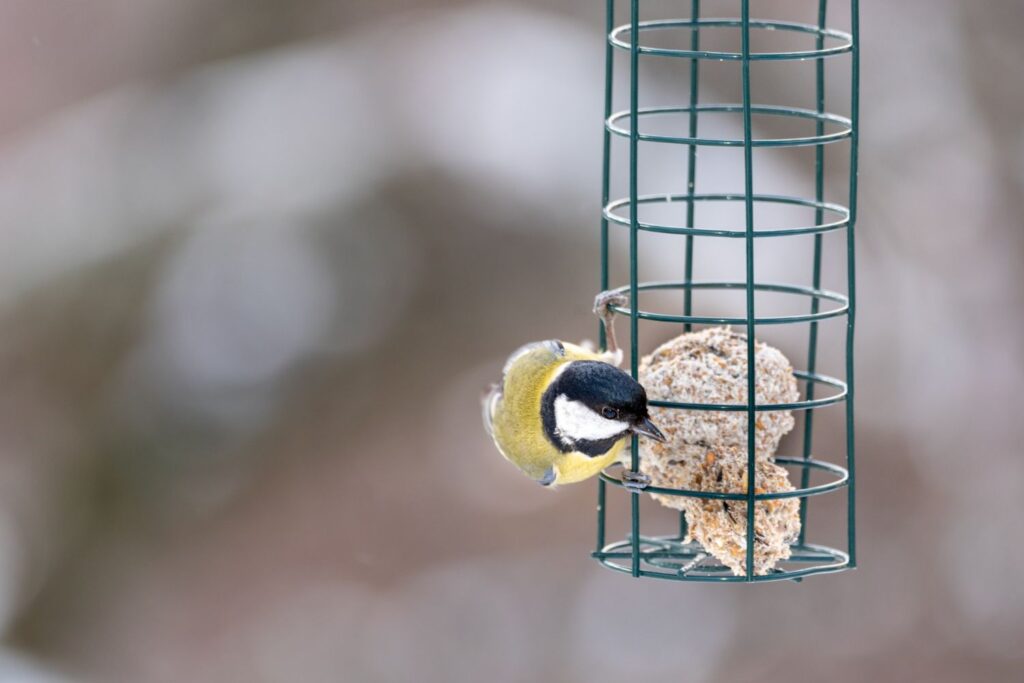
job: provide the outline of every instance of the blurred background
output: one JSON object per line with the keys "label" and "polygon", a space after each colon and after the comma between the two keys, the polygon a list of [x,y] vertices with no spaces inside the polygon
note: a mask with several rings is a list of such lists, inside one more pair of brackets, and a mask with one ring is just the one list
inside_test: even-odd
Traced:
{"label": "blurred background", "polygon": [[[625,678],[706,681],[1018,680],[1024,657],[1024,548],[1017,519],[1024,500],[1024,426],[1016,399],[1024,382],[1024,224],[1024,94],[1013,85],[1024,71],[1024,4],[929,0],[863,1],[862,141],[858,257],[857,417],[860,568],[786,584],[724,586],[638,581],[603,569],[588,557],[594,538],[594,483],[543,491],[501,459],[481,429],[477,401],[511,350],[530,339],[595,337],[590,306],[598,281],[604,2],[405,0],[8,0],[0,7],[0,442],[0,681],[599,682]],[[813,63],[754,65],[754,96],[759,102],[814,107]],[[757,191],[813,194],[812,152],[757,152]],[[810,281],[810,240],[760,242],[758,278],[804,284]],[[686,61],[646,60],[642,74],[643,104],[682,104],[688,94]],[[685,150],[642,147],[641,192],[684,192]],[[698,240],[698,277],[742,277],[742,240]],[[742,155],[701,149],[698,190],[742,190]],[[641,235],[642,278],[681,278],[681,242]],[[809,541],[842,543],[843,497],[812,502]],[[702,64],[701,101],[737,101],[737,64]],[[818,416],[815,455],[842,462],[842,408]],[[753,1],[754,15],[815,23],[814,0]],[[849,56],[829,60],[828,109],[849,112]],[[828,198],[845,203],[847,150],[844,142],[827,148]],[[844,236],[825,238],[825,287],[845,290]],[[762,336],[803,367],[807,329],[772,330]],[[823,326],[822,370],[842,374],[842,322]],[[698,224],[743,226],[741,206],[698,212]],[[690,2],[650,1],[643,17],[686,15]],[[754,49],[813,47],[797,37],[757,35]],[[654,324],[640,331],[644,353],[680,330]],[[612,226],[615,284],[624,283],[624,231]],[[702,130],[738,137],[737,118],[702,119]],[[611,491],[611,539],[626,525],[621,492]],[[739,2],[704,0],[704,16],[735,16]],[[728,311],[743,302],[706,296],[697,308]],[[830,24],[849,28],[848,3],[834,0]],[[738,50],[738,35],[722,30],[705,44]],[[757,136],[789,135],[784,124],[758,119]],[[671,525],[672,517],[645,503],[645,524]],[[624,146],[617,145],[616,196],[623,196]],[[758,221],[798,223],[800,216],[758,215]],[[799,429],[781,447],[799,453]],[[806,303],[764,301],[765,310]]]}

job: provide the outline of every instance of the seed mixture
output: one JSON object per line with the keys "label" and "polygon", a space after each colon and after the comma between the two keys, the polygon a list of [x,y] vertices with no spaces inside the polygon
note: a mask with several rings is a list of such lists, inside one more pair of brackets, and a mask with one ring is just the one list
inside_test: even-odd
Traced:
{"label": "seed mixture", "polygon": [[[651,407],[651,417],[667,437],[664,443],[640,439],[641,471],[648,475],[655,486],[710,492],[747,493],[747,416],[745,411],[683,410]],[[650,399],[692,403],[744,404],[747,399],[747,337],[722,326],[680,335],[660,346],[640,363],[639,378]],[[746,502],[702,499],[681,496],[652,494],[660,504],[685,511],[692,538],[737,575],[745,574],[746,540]],[[755,574],[767,574],[779,561],[790,557],[789,545],[799,533],[799,499],[791,498],[756,502],[754,564]],[[792,411],[759,411],[755,421],[756,493],[793,491],[785,470],[772,461],[781,438],[795,426]],[[755,395],[758,404],[790,403],[800,399],[791,364],[778,349],[755,341]]]}
{"label": "seed mixture", "polygon": [[[654,495],[661,504],[685,511],[691,539],[698,541],[706,551],[738,575],[745,575],[746,557],[747,502],[742,501]],[[703,459],[689,459],[661,468],[647,471],[656,485],[707,492],[731,493],[746,492],[748,483],[746,451],[735,447],[717,451],[706,449]],[[765,575],[780,561],[790,557],[790,544],[798,537],[800,527],[798,498],[787,498],[755,502],[754,533],[754,574]],[[758,460],[755,465],[757,494],[793,491],[785,468],[765,460]]]}

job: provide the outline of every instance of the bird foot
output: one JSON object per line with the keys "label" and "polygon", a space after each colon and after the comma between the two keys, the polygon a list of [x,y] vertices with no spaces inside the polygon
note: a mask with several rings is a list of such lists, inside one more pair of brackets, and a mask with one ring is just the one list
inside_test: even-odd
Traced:
{"label": "bird foot", "polygon": [[622,353],[618,346],[613,322],[616,312],[613,307],[622,307],[629,304],[630,298],[626,293],[614,290],[598,293],[594,303],[594,312],[602,321],[604,327],[607,350],[611,355],[614,365],[620,365],[622,358]]}
{"label": "bird foot", "polygon": [[603,320],[615,316],[615,311],[610,307],[615,306],[622,307],[628,305],[629,301],[629,295],[624,292],[616,290],[610,290],[599,293],[595,298],[593,312]]}
{"label": "bird foot", "polygon": [[623,470],[621,480],[624,487],[631,492],[635,494],[642,493],[651,483],[651,478],[644,473],[630,470]]}

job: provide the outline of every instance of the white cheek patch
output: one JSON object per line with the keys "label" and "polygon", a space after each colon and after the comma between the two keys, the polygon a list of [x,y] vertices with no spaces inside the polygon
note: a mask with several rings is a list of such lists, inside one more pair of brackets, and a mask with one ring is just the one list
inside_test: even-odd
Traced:
{"label": "white cheek patch", "polygon": [[607,419],[579,401],[573,401],[563,394],[556,397],[554,407],[556,430],[561,437],[574,441],[587,440],[603,440],[623,433],[631,426],[625,421]]}

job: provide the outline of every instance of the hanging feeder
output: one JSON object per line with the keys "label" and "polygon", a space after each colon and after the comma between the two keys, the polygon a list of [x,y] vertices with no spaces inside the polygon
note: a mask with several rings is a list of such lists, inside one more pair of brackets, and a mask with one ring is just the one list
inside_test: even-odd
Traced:
{"label": "hanging feeder", "polygon": [[[717,486],[675,487],[661,485],[642,470],[643,445],[633,436],[628,465],[614,465],[601,474],[597,493],[597,546],[593,556],[605,566],[635,576],[687,581],[774,581],[856,567],[855,522],[853,341],[855,300],[854,224],[856,220],[858,113],[858,1],[850,0],[850,32],[827,28],[827,0],[819,0],[817,24],[751,19],[748,0],[741,0],[739,19],[702,18],[700,0],[691,0],[689,19],[641,20],[639,0],[631,0],[628,24],[615,25],[615,0],[608,0],[601,249],[601,287],[610,290],[609,225],[628,230],[629,283],[616,289],[632,302],[612,309],[630,318],[630,373],[642,382],[651,360],[640,361],[640,326],[676,322],[686,334],[701,326],[725,326],[739,330],[706,330],[708,334],[733,334],[732,351],[743,355],[744,402],[706,403],[675,396],[649,401],[658,410],[685,411],[688,416],[733,414],[745,419],[741,441],[728,471],[710,450],[693,468],[717,469]],[[808,329],[804,369],[785,371],[806,387],[791,400],[759,401],[758,374],[770,371],[761,359],[766,347],[755,336],[761,326],[804,325]],[[814,109],[756,104],[751,99],[751,63],[764,61],[789,62],[814,61]],[[815,195],[754,193],[754,150],[768,148],[814,147]],[[639,194],[638,153],[641,145],[671,145],[688,150],[687,185],[683,193]],[[789,283],[767,283],[755,279],[755,241],[768,238],[783,240],[813,235],[813,261]],[[688,59],[689,100],[680,106],[642,107],[638,75],[641,59]],[[738,239],[745,242],[745,279],[720,283],[693,279],[697,240]],[[644,282],[638,269],[638,241],[644,232],[671,234],[681,239],[681,281]],[[809,503],[815,496],[846,494],[846,547],[841,549],[810,542],[806,535]],[[697,150],[703,146],[736,148],[736,178],[743,177],[743,188],[732,193],[698,193]],[[740,531],[735,541],[743,554],[730,566],[693,537],[690,525],[706,509],[727,513]],[[701,64],[707,60],[740,63],[743,102],[735,104],[701,103],[698,84]],[[786,539],[785,562],[757,565],[755,549],[762,543],[754,517],[783,506],[792,512],[796,534]],[[797,456],[776,457],[759,443],[760,417],[804,411],[801,453]],[[826,459],[812,454],[814,412],[838,404],[845,408],[845,454]],[[845,319],[845,378],[828,377],[817,369],[820,322],[835,318]],[[845,231],[846,294],[822,290],[823,235],[836,231]],[[848,199],[845,206],[826,201],[825,153],[830,144],[849,145]],[[843,59],[849,61],[851,92],[848,117],[825,110],[826,60]],[[668,535],[643,534],[640,500],[648,495],[681,510],[678,533]],[[813,225],[755,229],[755,215],[769,206],[798,206],[814,213]],[[697,207],[719,202],[742,202],[745,218],[743,226],[695,227]],[[813,122],[814,134],[790,137],[756,137],[752,122],[754,116],[794,118]],[[814,49],[787,51],[751,51],[751,34],[757,30],[813,37]],[[694,315],[694,299],[708,292],[744,292],[745,309],[720,315]],[[702,137],[697,123],[706,112],[742,115],[742,138]],[[754,308],[757,293],[782,293],[806,299],[806,313],[768,316]],[[615,138],[628,139],[628,196],[612,198],[612,143]],[[609,495],[628,496],[629,532],[623,540],[606,542]],[[613,112],[614,59],[622,51],[629,54],[629,108]],[[638,304],[640,293],[658,290],[679,293],[681,315],[646,311]],[[741,49],[733,52],[701,49],[701,33],[710,28],[739,32]],[[641,219],[641,207],[677,202],[686,208],[684,226]],[[648,121],[671,115],[688,117],[688,128],[675,134],[649,132]],[[689,35],[688,49],[656,46],[659,32],[676,30]],[[770,481],[783,466],[793,473],[797,486]],[[809,486],[812,473],[824,483]]]}

